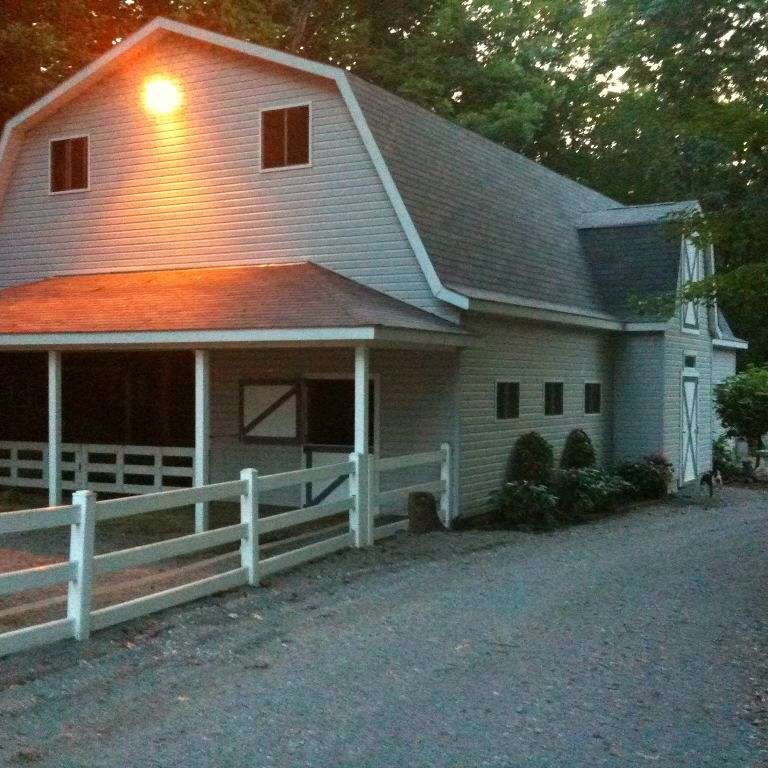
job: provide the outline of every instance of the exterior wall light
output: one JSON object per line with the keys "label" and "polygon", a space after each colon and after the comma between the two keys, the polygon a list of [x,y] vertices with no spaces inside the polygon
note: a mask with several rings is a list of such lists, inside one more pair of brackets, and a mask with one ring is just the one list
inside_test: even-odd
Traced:
{"label": "exterior wall light", "polygon": [[178,84],[173,80],[164,76],[154,76],[147,79],[144,84],[142,97],[144,108],[151,114],[161,116],[170,114],[176,111],[182,104],[182,93]]}

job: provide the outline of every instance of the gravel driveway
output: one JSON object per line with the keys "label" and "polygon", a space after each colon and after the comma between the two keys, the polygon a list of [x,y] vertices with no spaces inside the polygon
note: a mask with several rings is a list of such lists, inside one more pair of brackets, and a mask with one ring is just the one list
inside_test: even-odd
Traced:
{"label": "gravel driveway", "polygon": [[766,667],[768,493],[730,488],[716,508],[659,506],[545,536],[508,532],[471,532],[395,538],[371,551],[346,553],[271,580],[265,589],[238,591],[101,633],[86,645],[64,644],[0,661],[0,760],[1,764],[94,768],[206,766],[369,768],[596,766],[742,767],[767,765],[762,726]]}

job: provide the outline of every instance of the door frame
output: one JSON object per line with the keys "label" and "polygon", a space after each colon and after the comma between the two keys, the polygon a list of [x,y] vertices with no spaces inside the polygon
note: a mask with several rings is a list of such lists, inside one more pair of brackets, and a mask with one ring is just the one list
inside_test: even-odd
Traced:
{"label": "door frame", "polygon": [[[681,444],[680,486],[697,481],[699,474],[699,457],[698,453],[699,445],[699,392],[700,376],[696,369],[684,368],[681,377],[681,390],[680,426]],[[690,479],[685,479],[685,474],[689,445],[691,441],[689,426],[686,390],[686,382],[691,382],[695,383],[693,409],[695,418],[694,433],[692,437],[693,445],[693,465],[694,477]]]}

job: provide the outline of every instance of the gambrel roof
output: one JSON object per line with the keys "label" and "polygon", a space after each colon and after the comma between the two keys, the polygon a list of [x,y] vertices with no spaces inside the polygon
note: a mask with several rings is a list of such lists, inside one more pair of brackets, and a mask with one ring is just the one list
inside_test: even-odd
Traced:
{"label": "gambrel roof", "polygon": [[627,305],[632,290],[645,294],[676,289],[681,241],[669,238],[664,223],[670,217],[698,207],[690,202],[633,207],[624,205],[339,69],[161,18],[150,23],[7,124],[0,145],[0,196],[14,156],[14,145],[29,125],[34,125],[107,73],[121,55],[163,35],[178,35],[333,81],[344,100],[433,294],[440,299],[464,309],[490,311],[499,306],[522,308],[531,316],[620,330],[625,323],[658,320],[634,314]]}

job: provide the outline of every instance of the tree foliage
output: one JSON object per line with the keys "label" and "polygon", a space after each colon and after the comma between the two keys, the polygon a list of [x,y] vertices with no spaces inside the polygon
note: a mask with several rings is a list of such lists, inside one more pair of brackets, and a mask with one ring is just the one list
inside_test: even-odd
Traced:
{"label": "tree foliage", "polygon": [[687,289],[708,302],[717,296],[738,332],[751,340],[753,357],[764,359],[768,351],[768,326],[762,322],[768,279],[768,25],[765,0],[436,0],[35,0],[6,0],[0,7],[0,61],[2,72],[0,123],[158,14],[341,66],[627,203],[694,198],[701,200],[707,218],[687,224],[716,245],[720,276]]}
{"label": "tree foliage", "polygon": [[761,437],[768,432],[768,366],[748,366],[745,370],[729,378],[715,388],[716,409],[721,422],[731,436],[741,436],[747,440],[753,453],[759,449]]}

